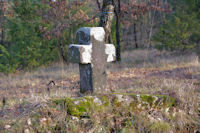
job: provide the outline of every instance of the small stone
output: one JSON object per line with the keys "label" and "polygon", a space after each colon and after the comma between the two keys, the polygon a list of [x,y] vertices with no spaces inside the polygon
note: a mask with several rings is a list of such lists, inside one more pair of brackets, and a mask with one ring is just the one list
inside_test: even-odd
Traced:
{"label": "small stone", "polygon": [[124,95],[116,95],[118,102],[120,102],[124,101],[123,96]]}
{"label": "small stone", "polygon": [[25,129],[24,132],[25,133],[30,133],[29,129]]}
{"label": "small stone", "polygon": [[81,118],[81,120],[84,125],[88,123],[90,120],[88,119],[83,118],[82,120]]}
{"label": "small stone", "polygon": [[169,108],[166,108],[165,111],[167,114],[169,112]]}
{"label": "small stone", "polygon": [[79,105],[80,105],[80,100],[79,102],[78,100],[74,102],[74,104]]}
{"label": "small stone", "polygon": [[95,97],[93,101],[94,101],[94,104],[95,102],[98,106],[102,105],[102,103],[100,99],[96,97]]}
{"label": "small stone", "polygon": [[8,129],[12,127],[9,125],[5,125],[5,127],[3,128]]}
{"label": "small stone", "polygon": [[41,120],[40,118],[40,123],[43,124],[44,124],[48,121],[47,120],[46,118],[42,118]]}
{"label": "small stone", "polygon": [[138,103],[137,108],[141,108],[142,106],[143,105],[139,104]]}
{"label": "small stone", "polygon": [[77,121],[79,121],[78,117],[72,116],[71,119]]}
{"label": "small stone", "polygon": [[27,121],[27,123],[29,126],[33,124],[32,123],[30,117]]}

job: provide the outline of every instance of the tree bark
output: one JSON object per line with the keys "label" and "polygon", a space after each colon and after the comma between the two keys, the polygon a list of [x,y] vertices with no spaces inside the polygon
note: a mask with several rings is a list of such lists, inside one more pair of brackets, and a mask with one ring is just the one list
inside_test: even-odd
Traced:
{"label": "tree bark", "polygon": [[139,48],[137,40],[137,33],[136,29],[137,23],[136,25],[136,20],[134,20],[134,36],[135,44],[136,48]]}
{"label": "tree bark", "polygon": [[122,1],[118,0],[118,5],[117,10],[115,6],[116,23],[116,41],[117,45],[116,50],[116,57],[117,61],[121,61],[121,53],[120,38],[120,22],[121,14],[120,16],[121,10],[121,2]]}
{"label": "tree bark", "polygon": [[101,4],[99,0],[96,0],[96,1],[99,11],[101,10]]}
{"label": "tree bark", "polygon": [[103,0],[102,13],[100,17],[100,21],[99,26],[104,28],[106,34],[105,35],[105,42],[108,43],[112,43],[111,34],[111,26],[114,15],[114,7],[113,0]]}
{"label": "tree bark", "polygon": [[4,29],[5,28],[1,27],[2,28],[1,35],[1,45],[4,45]]}
{"label": "tree bark", "polygon": [[[152,12],[154,13],[150,13],[154,16],[151,16],[152,21],[151,19],[150,23],[151,21],[150,26],[149,32],[148,45],[150,49],[152,46],[151,41],[153,29],[154,22],[156,11]],[[156,6],[158,6],[158,5],[160,1],[161,0],[157,0]]]}
{"label": "tree bark", "polygon": [[4,45],[4,14],[5,16],[4,12],[5,14],[4,9],[5,8],[4,5],[6,3],[2,2],[0,3],[1,5],[0,6],[1,10],[0,8],[1,12],[0,10],[1,14],[0,13],[1,17],[0,15],[0,20],[1,26],[0,24],[1,28],[1,45]]}

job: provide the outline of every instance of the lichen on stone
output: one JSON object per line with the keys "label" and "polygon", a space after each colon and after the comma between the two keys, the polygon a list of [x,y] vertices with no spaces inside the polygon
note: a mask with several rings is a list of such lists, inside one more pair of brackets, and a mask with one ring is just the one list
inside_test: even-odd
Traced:
{"label": "lichen on stone", "polygon": [[120,107],[124,108],[128,108],[129,110],[133,112],[137,110],[144,110],[154,108],[161,108],[165,109],[174,106],[175,102],[176,102],[175,98],[163,95],[156,95],[138,94],[109,94],[111,95],[97,96],[87,96],[80,98],[72,98],[54,99],[53,102],[57,105],[59,105],[65,109],[69,115],[76,116],[76,117],[89,116],[89,113],[92,113],[104,110],[109,107],[114,108]]}

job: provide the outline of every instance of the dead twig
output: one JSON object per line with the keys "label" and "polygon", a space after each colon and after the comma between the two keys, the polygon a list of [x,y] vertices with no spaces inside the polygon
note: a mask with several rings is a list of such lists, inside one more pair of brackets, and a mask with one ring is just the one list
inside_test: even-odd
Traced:
{"label": "dead twig", "polygon": [[47,84],[47,90],[50,96],[50,86],[52,83],[54,87],[56,85],[54,81],[53,80],[51,81]]}

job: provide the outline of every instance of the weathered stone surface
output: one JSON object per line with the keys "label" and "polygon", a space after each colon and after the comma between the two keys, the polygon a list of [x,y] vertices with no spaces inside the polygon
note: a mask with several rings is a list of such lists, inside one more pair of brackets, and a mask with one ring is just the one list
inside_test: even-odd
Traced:
{"label": "weathered stone surface", "polygon": [[87,65],[83,64],[79,64],[80,78],[80,92],[82,93],[89,92],[93,92],[93,88],[92,75],[92,68],[91,64],[85,64]]}
{"label": "weathered stone surface", "polygon": [[80,85],[81,91],[82,93],[89,92],[93,92],[93,91],[98,89],[102,90],[106,88],[107,81],[106,78],[106,64],[107,62],[111,62],[115,60],[115,49],[114,45],[110,44],[105,44],[105,33],[104,28],[100,27],[83,27],[85,28],[81,28],[77,31],[76,38],[79,45],[77,45],[73,44],[69,46],[69,52],[68,58],[69,56],[69,61],[73,63],[79,63],[80,75]]}
{"label": "weathered stone surface", "polygon": [[[69,47],[68,53],[69,61],[73,63],[76,63],[87,64],[91,63],[92,47],[92,45],[79,45],[71,44]],[[107,62],[112,62],[116,60],[116,56],[115,47],[113,44],[105,44],[105,53],[107,56]]]}
{"label": "weathered stone surface", "polygon": [[[105,70],[106,72],[106,62],[105,45],[104,40],[105,39],[102,40],[96,39],[96,37],[92,35],[91,37],[92,47],[92,75],[93,89],[95,90],[99,89],[97,90],[104,90],[106,87],[107,81],[106,74]],[[103,37],[104,38],[104,35]]]}
{"label": "weathered stone surface", "polygon": [[82,27],[84,28],[80,28],[77,32],[76,35],[76,39],[78,44],[86,45],[90,45],[92,43],[94,42],[91,42],[91,38],[89,37],[93,36],[95,39],[96,40],[100,41],[104,41],[105,32],[103,28],[101,27]]}
{"label": "weathered stone surface", "polygon": [[116,108],[116,107],[125,108],[132,112],[136,111],[140,111],[156,109],[161,109],[164,111],[168,110],[168,112],[171,107],[173,107],[176,101],[176,99],[172,97],[165,95],[155,95],[137,94],[126,93],[122,94],[113,94],[101,96],[89,96],[78,98],[73,98],[55,99],[54,102],[56,104],[61,104],[66,106],[67,111],[70,115],[79,117],[82,116],[89,116],[88,111],[89,113],[92,105],[92,109],[95,107],[96,110],[100,109],[100,110],[104,108],[105,109],[110,106]]}
{"label": "weathered stone surface", "polygon": [[106,47],[105,52],[107,56],[107,62],[112,62],[116,60],[116,53],[115,46],[112,44],[105,44]]}
{"label": "weathered stone surface", "polygon": [[75,63],[87,64],[91,63],[92,46],[93,45],[75,45],[73,44],[69,46],[68,54],[69,60],[70,62]]}

